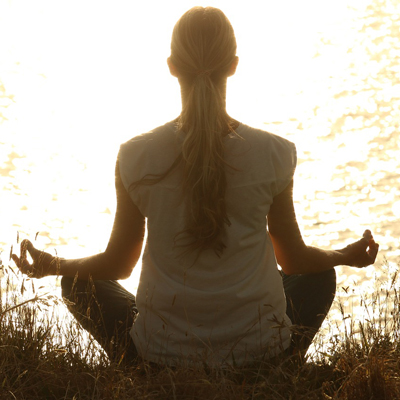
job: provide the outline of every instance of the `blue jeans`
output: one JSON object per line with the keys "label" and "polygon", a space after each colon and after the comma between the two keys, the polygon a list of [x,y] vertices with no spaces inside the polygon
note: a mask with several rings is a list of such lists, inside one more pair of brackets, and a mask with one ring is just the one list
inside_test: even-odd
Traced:
{"label": "blue jeans", "polygon": [[129,364],[134,363],[137,358],[137,352],[134,344],[130,336],[130,330],[133,324],[135,316],[137,312],[135,300],[135,296],[129,292],[116,281],[108,280],[86,281],[63,277],[61,281],[62,295],[66,302],[67,307],[72,314],[82,327],[92,335],[103,348],[106,352],[111,360],[118,362],[122,361]]}
{"label": "blue jeans", "polygon": [[[90,332],[103,348],[112,360],[134,363],[138,356],[135,346],[129,335],[137,311],[135,301],[135,296],[129,292],[116,281],[81,281],[63,277],[61,283],[63,298],[67,299],[67,307],[83,328]],[[287,302],[287,314],[295,326],[292,336],[292,343],[287,353],[291,354],[299,352],[305,354],[315,334],[318,330],[326,316],[333,301],[336,289],[336,275],[334,269],[322,273],[306,275],[293,275],[289,276],[282,273],[283,284]]]}
{"label": "blue jeans", "polygon": [[336,273],[334,269],[316,274],[294,275],[285,275],[282,271],[282,276],[287,305],[287,313],[293,324],[292,342],[289,351],[292,354],[298,352],[304,355],[325,318],[330,308],[335,296],[336,288]]}

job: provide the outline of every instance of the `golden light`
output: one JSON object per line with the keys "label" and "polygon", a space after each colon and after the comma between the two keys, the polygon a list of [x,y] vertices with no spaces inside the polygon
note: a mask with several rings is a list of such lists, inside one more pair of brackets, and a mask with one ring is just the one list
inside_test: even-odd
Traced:
{"label": "golden light", "polygon": [[299,161],[295,181],[296,211],[307,243],[328,248],[342,246],[360,236],[366,227],[372,228],[387,254],[398,257],[399,184],[400,156],[398,147],[399,113],[398,84],[395,78],[400,55],[398,28],[399,12],[392,8],[382,25],[373,25],[376,18],[365,0],[346,1],[322,2],[317,0],[253,1],[141,1],[18,1],[0,1],[0,112],[3,117],[0,127],[0,244],[6,255],[19,230],[21,238],[38,236],[37,245],[66,257],[79,257],[102,251],[107,243],[115,212],[114,165],[120,143],[176,117],[180,110],[180,95],[177,81],[169,75],[166,64],[173,25],[183,12],[195,5],[211,5],[221,8],[232,22],[238,41],[239,68],[228,84],[228,112],[245,123],[272,131],[296,143]]}

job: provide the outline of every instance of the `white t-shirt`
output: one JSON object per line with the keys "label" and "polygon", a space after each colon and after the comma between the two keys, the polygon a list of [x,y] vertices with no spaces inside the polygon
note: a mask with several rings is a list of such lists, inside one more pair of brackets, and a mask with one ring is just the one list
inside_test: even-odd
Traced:
{"label": "white t-shirt", "polygon": [[159,183],[132,187],[132,183],[146,176],[162,174],[169,168],[180,152],[184,134],[178,131],[173,121],[137,137],[121,145],[119,159],[121,178],[133,202],[146,218],[148,235],[142,263],[142,270],[136,298],[138,314],[131,331],[131,335],[140,355],[148,361],[174,363],[185,361],[205,361],[210,364],[217,363],[241,364],[277,354],[290,345],[290,321],[286,314],[286,304],[281,277],[278,270],[272,244],[266,228],[266,218],[274,197],[286,187],[292,178],[296,164],[296,152],[294,144],[276,135],[241,124],[236,130],[237,135],[231,134],[224,137],[225,160],[234,169],[226,168],[227,182],[226,200],[228,217],[232,225],[226,227],[225,248],[220,258],[211,250],[203,251],[195,263],[193,254],[182,255],[183,249],[175,244],[176,235],[184,230],[186,204],[183,200],[180,168],[176,169]]}

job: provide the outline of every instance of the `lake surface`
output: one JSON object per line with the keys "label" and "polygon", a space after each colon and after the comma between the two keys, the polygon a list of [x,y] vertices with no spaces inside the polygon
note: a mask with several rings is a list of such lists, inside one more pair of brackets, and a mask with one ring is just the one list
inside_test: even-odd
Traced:
{"label": "lake surface", "polygon": [[[73,1],[56,6],[51,1],[26,2],[25,7],[11,1],[0,3],[0,35],[8,38],[0,46],[0,244],[3,261],[7,264],[10,245],[16,246],[16,237],[34,239],[38,231],[37,246],[64,257],[81,257],[104,250],[111,230],[115,208],[114,166],[119,144],[133,136],[176,117],[179,113],[180,100],[177,82],[169,76],[166,65],[172,28],[177,18],[195,2],[178,2],[169,9],[159,1],[160,13],[153,17],[149,4],[132,10],[125,1],[114,7],[111,1],[102,6],[90,2],[82,9]],[[395,269],[400,261],[400,152],[399,146],[400,100],[400,8],[396,0],[373,0],[322,2],[308,0],[304,2],[285,1],[278,5],[267,2],[264,9],[258,11],[259,4],[250,2],[246,9],[221,1],[209,2],[223,9],[231,20],[238,38],[239,70],[228,82],[228,111],[243,122],[274,132],[295,142],[298,152],[298,165],[295,177],[295,203],[299,224],[307,244],[324,248],[340,248],[361,237],[365,228],[371,229],[381,249],[375,265],[364,269],[337,268],[339,287],[367,285],[385,263]],[[141,266],[125,284],[134,291]],[[156,18],[151,27],[146,22],[151,17]]]}

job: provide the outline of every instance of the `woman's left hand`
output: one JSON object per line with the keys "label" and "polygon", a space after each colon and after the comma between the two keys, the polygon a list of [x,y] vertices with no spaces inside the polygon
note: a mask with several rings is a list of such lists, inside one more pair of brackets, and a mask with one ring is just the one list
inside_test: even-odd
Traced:
{"label": "woman's left hand", "polygon": [[[31,277],[36,278],[40,278],[51,275],[58,275],[60,259],[46,252],[36,249],[33,245],[29,240],[22,240],[20,247],[20,258],[16,254],[12,254],[12,258],[15,263],[21,272]],[[27,258],[27,253],[28,251],[34,262],[30,263]]]}
{"label": "woman's left hand", "polygon": [[347,265],[355,267],[362,268],[370,265],[374,263],[379,249],[379,244],[375,242],[373,237],[370,231],[366,230],[364,233],[363,238],[349,245],[345,248],[337,251],[343,255],[344,259],[344,265]]}

